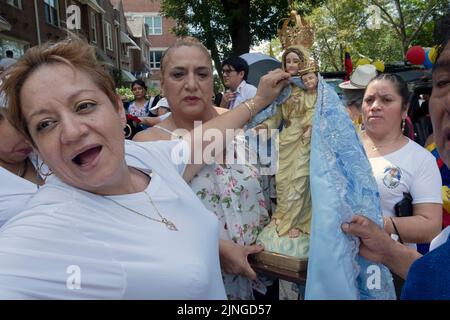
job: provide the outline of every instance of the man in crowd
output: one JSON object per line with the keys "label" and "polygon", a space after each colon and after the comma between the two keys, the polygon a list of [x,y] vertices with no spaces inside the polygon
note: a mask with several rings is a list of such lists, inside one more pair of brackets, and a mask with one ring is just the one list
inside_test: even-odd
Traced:
{"label": "man in crowd", "polygon": [[226,59],[222,64],[222,68],[224,85],[228,90],[223,94],[220,107],[232,109],[244,101],[253,98],[256,94],[256,87],[246,82],[248,76],[249,68],[247,63],[242,57],[234,56]]}
{"label": "man in crowd", "polygon": [[6,57],[1,59],[0,62],[0,69],[1,67],[5,71],[15,63],[17,62],[17,60],[13,58],[13,51],[9,50],[6,50],[5,55],[6,53]]}

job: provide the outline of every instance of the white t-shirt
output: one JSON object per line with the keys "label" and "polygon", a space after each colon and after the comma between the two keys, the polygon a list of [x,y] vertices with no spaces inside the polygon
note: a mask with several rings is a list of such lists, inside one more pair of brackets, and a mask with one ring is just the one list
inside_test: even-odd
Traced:
{"label": "white t-shirt", "polygon": [[412,204],[425,203],[437,203],[442,204],[441,186],[442,186],[440,173],[434,157],[427,150],[408,138],[408,143],[400,149],[387,155],[380,157],[369,158],[378,187],[380,193],[382,212],[384,216],[395,216],[394,206],[403,198],[403,193],[410,193],[413,199]]}
{"label": "white t-shirt", "polygon": [[[152,169],[152,181],[146,189],[161,214],[176,225],[179,231],[171,231],[163,224],[143,217],[118,205],[110,199],[74,188],[53,177],[49,178],[47,183],[30,201],[26,210],[9,221],[0,232],[0,299],[21,299],[25,298],[54,299],[226,299],[220,268],[218,248],[219,234],[218,221],[214,214],[207,210],[181,177],[185,164],[175,165],[171,160],[172,151],[176,148],[184,155],[188,149],[187,143],[178,141],[165,141],[140,143],[126,141],[127,164],[145,172]],[[153,218],[159,218],[144,192],[108,197],[124,205]]]}
{"label": "white t-shirt", "polygon": [[15,215],[22,211],[25,207],[32,195],[35,194],[38,189],[37,185],[25,179],[20,177],[1,167],[0,168],[0,227],[7,221]]}

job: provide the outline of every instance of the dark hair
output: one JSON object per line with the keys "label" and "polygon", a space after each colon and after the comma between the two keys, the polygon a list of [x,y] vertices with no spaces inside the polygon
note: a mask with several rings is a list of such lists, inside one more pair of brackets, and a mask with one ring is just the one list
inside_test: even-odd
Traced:
{"label": "dark hair", "polygon": [[343,100],[345,103],[345,107],[348,107],[352,105],[357,107],[357,109],[361,111],[363,101],[364,93],[365,89],[344,89],[343,92]]}
{"label": "dark hair", "polygon": [[395,89],[402,99],[402,110],[406,110],[408,105],[410,93],[406,82],[399,75],[395,74],[387,73],[383,73],[370,80],[366,88],[373,82],[376,81],[384,80],[389,81],[393,84]]}
{"label": "dark hair", "polygon": [[243,80],[247,80],[249,69],[248,63],[242,58],[238,56],[231,56],[223,61],[222,64],[222,68],[226,65],[230,65],[231,66],[238,72],[244,71],[244,75]]}
{"label": "dark hair", "polygon": [[7,57],[12,58],[13,58],[13,51],[9,50],[5,50],[7,51],[5,52]]}
{"label": "dark hair", "polygon": [[450,38],[450,8],[449,6],[446,13],[443,17],[441,21],[439,21],[435,24],[435,28],[434,33],[435,38],[440,45],[437,48],[437,52],[436,59],[433,66],[432,72],[434,72],[440,65],[438,64],[438,60],[441,54],[444,50],[447,45],[448,45]]}
{"label": "dark hair", "polygon": [[133,89],[133,88],[136,84],[140,86],[146,90],[144,91],[147,91],[147,87],[144,81],[140,79],[138,79],[134,81],[131,84],[131,89]]}

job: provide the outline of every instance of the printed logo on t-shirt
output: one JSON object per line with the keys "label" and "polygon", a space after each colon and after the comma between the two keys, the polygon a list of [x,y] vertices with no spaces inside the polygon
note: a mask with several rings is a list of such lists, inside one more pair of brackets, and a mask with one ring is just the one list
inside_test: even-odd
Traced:
{"label": "printed logo on t-shirt", "polygon": [[389,166],[384,169],[384,175],[383,182],[386,187],[390,189],[393,189],[397,187],[400,183],[402,175],[402,172],[400,168],[395,166]]}

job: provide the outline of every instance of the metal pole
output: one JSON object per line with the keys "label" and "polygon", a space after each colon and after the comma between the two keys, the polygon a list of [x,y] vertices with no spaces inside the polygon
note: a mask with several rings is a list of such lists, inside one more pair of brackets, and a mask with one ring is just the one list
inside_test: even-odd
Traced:
{"label": "metal pole", "polygon": [[38,45],[41,45],[41,38],[40,31],[39,16],[38,11],[37,0],[34,0],[35,17],[36,21],[36,28],[38,43]]}

